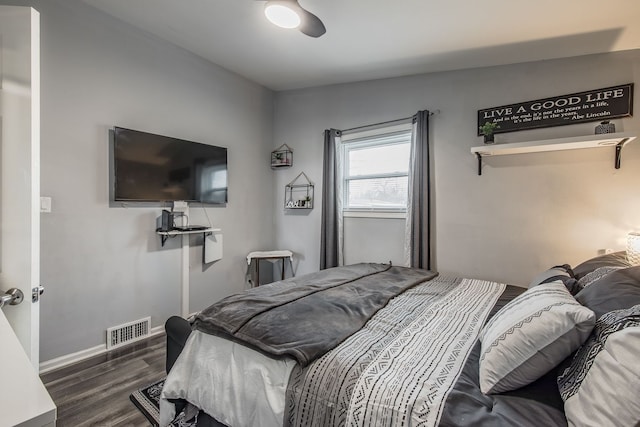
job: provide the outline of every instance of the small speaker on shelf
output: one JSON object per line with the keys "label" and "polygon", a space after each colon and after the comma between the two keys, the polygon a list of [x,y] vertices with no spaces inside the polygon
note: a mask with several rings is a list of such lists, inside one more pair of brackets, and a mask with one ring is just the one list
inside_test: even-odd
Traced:
{"label": "small speaker on shelf", "polygon": [[171,212],[167,210],[163,210],[162,213],[161,224],[159,232],[160,231],[170,231],[174,229],[174,214]]}

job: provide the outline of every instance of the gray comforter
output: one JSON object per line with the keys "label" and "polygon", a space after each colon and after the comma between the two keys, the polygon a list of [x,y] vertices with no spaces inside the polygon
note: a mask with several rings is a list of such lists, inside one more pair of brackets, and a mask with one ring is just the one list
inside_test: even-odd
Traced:
{"label": "gray comforter", "polygon": [[194,322],[194,328],[206,333],[218,335],[238,341],[274,356],[289,356],[296,359],[300,366],[304,366],[335,347],[358,330],[394,297],[419,284],[435,277],[437,273],[382,264],[359,264],[326,270],[306,276],[301,280],[295,278],[256,288],[224,299],[199,313]]}

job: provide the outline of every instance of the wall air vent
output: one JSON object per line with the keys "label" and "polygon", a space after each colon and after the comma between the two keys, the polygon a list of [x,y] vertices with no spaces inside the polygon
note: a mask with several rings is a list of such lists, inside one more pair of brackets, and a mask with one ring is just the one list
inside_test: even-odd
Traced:
{"label": "wall air vent", "polygon": [[150,334],[150,323],[151,317],[146,318],[130,322],[117,326],[112,327],[107,329],[107,350],[110,350],[148,337]]}

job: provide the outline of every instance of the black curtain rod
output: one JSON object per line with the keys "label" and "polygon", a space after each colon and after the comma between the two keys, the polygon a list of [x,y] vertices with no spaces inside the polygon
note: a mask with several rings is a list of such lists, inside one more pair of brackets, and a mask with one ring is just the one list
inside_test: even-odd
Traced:
{"label": "black curtain rod", "polygon": [[[416,115],[413,115],[408,117],[387,121],[372,124],[361,126],[351,128],[342,130],[340,130],[342,133],[347,132],[369,128],[390,124],[398,122],[402,122],[414,119]],[[440,110],[436,110],[429,113],[429,116],[432,116],[440,112]]]}

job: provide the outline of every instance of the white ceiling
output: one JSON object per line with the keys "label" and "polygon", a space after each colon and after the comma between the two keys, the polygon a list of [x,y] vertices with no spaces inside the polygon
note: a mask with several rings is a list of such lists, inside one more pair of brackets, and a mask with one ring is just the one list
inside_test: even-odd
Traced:
{"label": "white ceiling", "polygon": [[404,0],[300,0],[300,4],[323,20],[328,32],[316,40],[297,31],[281,29],[270,24],[263,16],[264,1],[250,0],[82,0],[87,3],[119,19],[193,52],[225,68],[274,90],[282,90],[449,70],[514,63],[640,48],[640,0]]}

